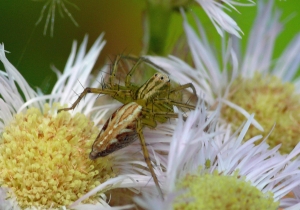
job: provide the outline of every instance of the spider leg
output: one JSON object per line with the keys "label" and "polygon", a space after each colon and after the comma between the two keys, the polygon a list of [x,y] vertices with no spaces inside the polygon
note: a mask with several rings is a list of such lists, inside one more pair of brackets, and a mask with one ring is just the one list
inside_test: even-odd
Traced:
{"label": "spider leg", "polygon": [[174,101],[170,99],[164,98],[162,99],[154,99],[154,100],[153,104],[154,103],[155,106],[156,104],[154,102],[157,102],[160,104],[165,105],[163,104],[168,104],[182,108],[184,108],[194,110],[195,108],[195,106],[184,103]]}
{"label": "spider leg", "polygon": [[163,193],[160,187],[159,182],[152,165],[151,162],[150,156],[148,150],[146,146],[145,139],[144,137],[142,127],[143,129],[142,121],[143,120],[139,119],[137,121],[137,132],[139,136],[139,138],[141,145],[145,161],[148,167],[153,179],[158,191],[161,198],[164,199]]}
{"label": "spider leg", "polygon": [[191,88],[193,90],[193,94],[196,96],[197,96],[195,87],[194,86],[192,83],[186,83],[188,84],[181,85],[177,87],[171,89],[170,92],[171,93],[175,92],[179,90],[182,90],[187,88]]}
{"label": "spider leg", "polygon": [[140,63],[142,60],[143,59],[138,59],[137,61],[131,69],[127,75],[125,81],[125,85],[126,87],[130,87],[131,86],[131,82],[130,81],[132,76],[137,68],[137,67]]}
{"label": "spider leg", "polygon": [[[155,128],[157,124],[156,121],[162,123],[166,122],[168,118],[178,118],[178,113],[168,112],[162,112],[150,111],[149,109],[143,108],[142,113],[144,117],[143,116],[143,120],[147,126],[151,128]],[[184,119],[186,119],[185,116]]]}
{"label": "spider leg", "polygon": [[125,92],[123,91],[118,91],[106,89],[96,88],[90,88],[88,87],[84,89],[84,90],[79,96],[76,101],[72,104],[72,106],[67,108],[59,109],[58,112],[64,111],[68,111],[74,109],[77,105],[85,96],[85,95],[89,93],[104,94],[110,95],[112,97],[117,99],[121,98],[120,100],[122,103],[121,97],[118,98],[118,92]]}
{"label": "spider leg", "polygon": [[163,116],[167,118],[178,118],[178,114],[176,113],[161,112],[155,112],[153,113],[154,117],[157,116]]}
{"label": "spider leg", "polygon": [[154,112],[151,111],[147,109],[143,108],[142,110],[142,114],[143,116],[142,121],[143,125],[145,125],[149,127],[154,129],[157,125],[157,124],[154,118]]}
{"label": "spider leg", "polygon": [[121,57],[119,54],[116,58],[116,60],[114,62],[112,69],[112,71],[109,77],[109,82],[112,88],[115,84],[114,82],[116,74],[116,73],[118,66],[119,60],[120,62]]}
{"label": "spider leg", "polygon": [[128,56],[122,56],[122,58],[123,58],[135,61],[141,60],[146,63],[147,63],[156,68],[164,72],[166,72],[163,68],[157,65],[147,58],[146,57],[142,57]]}
{"label": "spider leg", "polygon": [[109,95],[113,98],[124,104],[125,104],[129,103],[133,101],[131,90],[109,90],[115,92],[115,93],[111,95]]}

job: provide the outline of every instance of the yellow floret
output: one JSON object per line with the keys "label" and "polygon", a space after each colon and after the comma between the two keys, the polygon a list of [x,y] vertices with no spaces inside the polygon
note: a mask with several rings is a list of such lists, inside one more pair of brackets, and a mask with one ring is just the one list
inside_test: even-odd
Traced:
{"label": "yellow floret", "polygon": [[[11,191],[11,197],[15,195],[19,204],[22,208],[34,206],[42,208],[54,208],[62,206],[66,206],[78,199],[79,195],[83,195],[98,185],[115,176],[115,173],[111,170],[112,162],[110,156],[93,161],[88,158],[91,147],[99,131],[85,115],[78,113],[73,117],[67,112],[62,112],[55,116],[53,111],[46,104],[43,113],[37,108],[29,108],[26,113],[16,114],[14,119],[4,130],[1,138],[0,151],[0,185],[8,187]],[[98,195],[95,195],[84,202],[93,203]]]}
{"label": "yellow floret", "polygon": [[258,189],[243,179],[236,177],[239,175],[229,176],[219,175],[217,171],[212,174],[202,174],[192,175],[188,174],[181,180],[177,183],[177,187],[179,195],[176,199],[174,205],[174,209],[178,210],[182,209],[187,210],[223,210],[232,209],[255,210],[272,210],[277,209],[279,202],[274,202],[272,193],[263,193]]}
{"label": "yellow floret", "polygon": [[[296,93],[294,85],[290,83],[283,83],[281,80],[274,76],[268,75],[264,76],[260,74],[256,73],[254,77],[250,79],[239,78],[232,84],[231,89],[232,90],[228,99],[231,102],[238,105],[244,109],[250,114],[255,113],[255,119],[261,124],[265,131],[263,133],[253,126],[251,126],[247,132],[245,139],[247,139],[260,134],[266,136],[274,124],[276,123],[275,128],[269,137],[267,141],[272,147],[282,143],[280,150],[283,153],[289,153],[297,145],[300,132],[299,126],[300,122],[300,95]],[[224,106],[222,110],[222,115],[228,122],[232,123],[234,128],[238,128],[246,119],[244,116],[228,106]]]}

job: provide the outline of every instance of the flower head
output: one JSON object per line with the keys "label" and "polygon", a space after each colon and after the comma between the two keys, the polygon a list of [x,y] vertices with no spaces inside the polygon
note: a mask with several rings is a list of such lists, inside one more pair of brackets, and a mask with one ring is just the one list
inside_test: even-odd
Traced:
{"label": "flower head", "polygon": [[[42,95],[32,89],[5,56],[4,46],[1,44],[0,58],[6,70],[0,72],[0,129],[1,133],[0,156],[0,202],[7,208],[13,207],[18,208],[57,208],[66,207],[84,209],[92,207],[110,207],[106,202],[107,197],[104,193],[113,195],[113,191],[107,191],[116,188],[129,188],[136,192],[142,189],[154,193],[155,186],[147,169],[138,142],[107,157],[94,160],[88,158],[93,143],[99,132],[98,125],[104,124],[108,112],[112,112],[121,105],[115,102],[108,102],[108,104],[97,105],[96,101],[99,96],[95,94],[90,94],[85,97],[85,103],[81,103],[71,112],[57,112],[57,110],[66,104],[70,104],[76,100],[78,96],[72,92],[82,92],[82,86],[98,86],[102,78],[101,72],[94,77],[91,72],[99,54],[105,43],[101,35],[86,54],[87,36],[76,53],[77,44],[75,41],[63,74],[54,69],[59,78],[50,95]],[[159,162],[164,166],[165,162],[159,159],[165,155],[159,155],[154,151],[150,151],[151,159]],[[146,131],[145,136],[153,139],[161,134]],[[158,176],[161,170],[159,163],[155,170]],[[132,208],[131,204],[121,208]],[[154,147],[161,144],[157,142]]]}
{"label": "flower head", "polygon": [[[18,204],[22,207],[38,206],[51,207],[66,206],[108,179],[117,175],[111,170],[112,164],[111,157],[107,157],[100,160],[94,161],[87,159],[88,152],[99,131],[88,118],[79,113],[72,117],[70,113],[64,112],[60,113],[55,116],[54,111],[50,109],[46,104],[42,112],[37,108],[31,108],[27,109],[26,113],[20,113],[15,115],[13,120],[4,128],[1,141],[0,152],[0,158],[1,180],[2,186],[12,189],[8,194],[9,197],[17,196]],[[95,196],[86,201],[91,203]]]}
{"label": "flower head", "polygon": [[[138,204],[147,209],[196,209],[219,209],[246,209],[250,208],[261,209],[274,209],[279,207],[283,197],[291,191],[296,186],[300,184],[299,178],[300,172],[298,169],[300,159],[292,160],[300,154],[300,145],[299,143],[289,155],[280,155],[278,152],[280,145],[270,150],[265,138],[259,145],[253,144],[263,137],[261,136],[255,136],[243,143],[246,134],[253,119],[253,114],[241,128],[241,129],[232,134],[230,126],[220,125],[215,124],[213,119],[218,115],[216,111],[207,116],[203,102],[199,109],[192,112],[185,123],[181,118],[174,133],[169,154],[169,162],[167,170],[166,201],[158,201],[154,198],[150,196],[144,196],[144,199],[136,199]],[[150,202],[155,204],[150,205]]]}
{"label": "flower head", "polygon": [[268,139],[268,143],[272,146],[275,146],[282,142],[281,152],[287,152],[291,151],[298,141],[299,131],[300,115],[298,114],[299,106],[298,79],[296,79],[296,73],[300,63],[299,55],[300,45],[300,35],[296,36],[279,58],[274,61],[272,54],[276,38],[283,27],[279,20],[280,13],[277,10],[273,12],[273,1],[268,1],[268,3],[259,2],[258,7],[258,15],[255,22],[248,42],[248,46],[244,55],[239,51],[239,44],[238,39],[232,38],[228,40],[224,37],[222,40],[222,54],[218,55],[211,46],[199,21],[196,21],[201,39],[188,23],[185,19],[184,26],[193,61],[193,67],[174,57],[168,59],[151,57],[152,61],[161,66],[176,77],[182,78],[182,82],[192,79],[196,87],[197,91],[205,93],[205,99],[211,107],[215,107],[218,102],[222,102],[221,117],[237,129],[242,122],[250,116],[250,113],[255,113],[255,118],[247,135],[248,138],[257,135],[263,131],[265,136],[276,122],[276,127]]}

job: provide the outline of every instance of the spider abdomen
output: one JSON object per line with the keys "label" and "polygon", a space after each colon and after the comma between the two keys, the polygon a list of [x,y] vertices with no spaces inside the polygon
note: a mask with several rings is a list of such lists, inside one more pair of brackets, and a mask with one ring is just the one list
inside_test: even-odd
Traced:
{"label": "spider abdomen", "polygon": [[125,147],[137,139],[138,137],[136,129],[137,123],[137,119],[141,116],[142,112],[142,106],[141,106],[134,102],[126,104],[121,107],[114,112],[111,117],[107,120],[98,136],[97,137],[92,147],[92,150],[89,156],[89,158],[93,160],[99,157],[103,157],[115,151]]}

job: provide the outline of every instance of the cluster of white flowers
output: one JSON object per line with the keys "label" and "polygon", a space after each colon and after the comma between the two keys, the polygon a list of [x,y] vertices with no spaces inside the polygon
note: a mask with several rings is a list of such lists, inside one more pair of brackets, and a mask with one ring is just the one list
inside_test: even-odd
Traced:
{"label": "cluster of white flowers", "polygon": [[[166,71],[173,80],[183,83],[193,83],[200,99],[185,121],[180,113],[178,119],[159,125],[153,130],[145,128],[144,133],[153,164],[165,198],[161,200],[146,164],[138,141],[114,153],[108,158],[94,162],[81,157],[88,157],[85,148],[92,145],[91,139],[86,143],[78,140],[77,135],[92,136],[99,130],[91,130],[92,125],[102,125],[104,117],[121,106],[119,102],[96,103],[99,99],[97,94],[89,94],[69,115],[57,113],[57,109],[65,104],[69,105],[77,99],[77,93],[82,91],[82,87],[97,87],[102,79],[102,72],[108,72],[107,66],[102,69],[98,75],[92,76],[91,71],[105,43],[102,34],[86,53],[87,36],[76,54],[77,42],[74,43],[63,73],[54,69],[58,79],[51,93],[46,96],[32,89],[18,71],[7,59],[5,55],[4,44],[0,45],[0,59],[6,71],[0,71],[0,130],[1,134],[0,149],[0,209],[43,209],[47,208],[98,209],[132,209],[136,205],[142,208],[155,210],[176,209],[282,209],[300,209],[300,144],[295,143],[290,151],[284,154],[280,150],[281,144],[270,145],[267,138],[277,139],[276,135],[271,135],[278,127],[266,128],[249,108],[234,101],[230,97],[241,87],[235,84],[250,78],[255,85],[256,75],[275,76],[283,83],[293,85],[292,94],[299,94],[299,79],[295,79],[300,63],[300,35],[296,36],[280,57],[274,60],[272,53],[276,38],[282,28],[279,19],[279,13],[273,11],[272,0],[258,4],[258,14],[250,36],[247,49],[244,55],[239,51],[239,35],[240,29],[232,19],[220,9],[225,6],[216,1],[196,0],[207,13],[222,37],[221,61],[208,40],[199,20],[195,19],[200,38],[185,17],[183,24],[193,62],[191,66],[175,56],[165,57],[147,56],[151,61]],[[251,126],[262,132],[266,129],[271,131],[255,135],[247,135]],[[244,121],[236,126],[234,116],[242,114]],[[240,3],[230,0],[222,2],[233,8]],[[233,120],[228,120],[226,107],[233,110]],[[282,101],[284,112],[293,106]],[[298,125],[298,117],[289,115],[292,122]],[[38,142],[53,139],[53,145]],[[223,34],[223,30],[231,34],[231,39]],[[285,135],[287,140],[291,134],[287,131]],[[81,112],[85,117],[76,114]],[[143,196],[136,197],[140,192]],[[48,160],[45,155],[51,156]]]}

